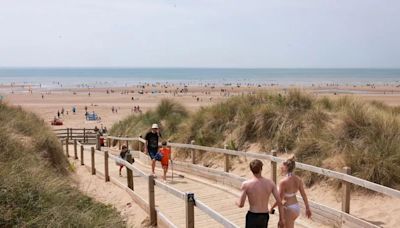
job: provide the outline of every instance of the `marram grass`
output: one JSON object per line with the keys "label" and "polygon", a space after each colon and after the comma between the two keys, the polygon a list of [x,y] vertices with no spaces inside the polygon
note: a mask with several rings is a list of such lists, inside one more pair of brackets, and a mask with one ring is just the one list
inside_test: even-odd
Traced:
{"label": "marram grass", "polygon": [[[199,145],[221,147],[225,144],[240,150],[246,150],[253,144],[259,144],[266,150],[276,149],[280,152],[289,152],[294,153],[298,161],[340,171],[344,165],[351,167],[353,175],[380,184],[400,189],[400,107],[391,107],[379,102],[365,102],[352,97],[343,97],[336,99],[331,99],[327,97],[317,97],[298,90],[290,90],[286,93],[263,93],[252,95],[233,97],[223,102],[188,113],[182,106],[170,100],[163,100],[156,110],[137,116],[131,116],[112,127],[111,134],[135,136],[145,133],[153,121],[161,124],[163,137],[177,142],[190,143],[192,139]],[[306,183],[310,185],[319,180],[317,176],[301,172],[306,178]],[[203,154],[200,159],[205,158],[222,159],[222,156],[211,155],[207,156]]]}

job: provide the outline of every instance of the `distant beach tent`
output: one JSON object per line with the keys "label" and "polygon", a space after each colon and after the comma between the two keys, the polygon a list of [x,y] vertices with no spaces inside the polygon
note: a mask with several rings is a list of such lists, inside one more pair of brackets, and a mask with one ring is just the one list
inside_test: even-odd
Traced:
{"label": "distant beach tent", "polygon": [[95,113],[88,113],[86,116],[86,120],[91,121],[96,121],[102,119]]}

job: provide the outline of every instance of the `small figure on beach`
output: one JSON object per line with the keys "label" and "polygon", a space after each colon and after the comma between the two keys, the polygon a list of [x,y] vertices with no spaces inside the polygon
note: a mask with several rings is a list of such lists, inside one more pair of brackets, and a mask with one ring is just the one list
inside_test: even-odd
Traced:
{"label": "small figure on beach", "polygon": [[271,192],[276,200],[276,203],[279,209],[279,217],[280,215],[278,226],[281,227],[285,227],[284,213],[280,197],[277,189],[273,181],[262,176],[262,170],[263,164],[260,160],[256,159],[250,162],[250,169],[253,174],[253,178],[243,182],[241,188],[241,193],[239,198],[236,203],[239,208],[243,207],[247,197],[249,204],[249,209],[246,216],[246,228],[263,227],[268,227],[269,216],[268,203]]}
{"label": "small figure on beach", "polygon": [[160,135],[158,124],[154,123],[151,128],[151,129],[145,136],[146,143],[145,144],[145,152],[148,153],[151,159],[152,163],[152,175],[155,176],[155,175],[156,155],[158,151],[158,146],[159,138],[161,138],[161,133]]}
{"label": "small figure on beach", "polygon": [[60,118],[60,111],[58,109],[57,113],[57,117]]}
{"label": "small figure on beach", "polygon": [[170,148],[167,147],[167,142],[165,141],[162,142],[162,146],[160,150],[161,151],[159,151],[162,156],[161,161],[160,161],[162,166],[163,172],[163,179],[165,183],[166,181],[166,175],[168,171],[169,162],[170,158],[171,151]]}
{"label": "small figure on beach", "polygon": [[[282,179],[279,184],[279,194],[282,199],[284,199],[284,210],[285,218],[284,216],[286,227],[291,228],[295,227],[294,226],[295,221],[300,214],[300,206],[297,200],[296,195],[297,192],[300,191],[306,210],[306,216],[310,219],[312,214],[309,205],[307,196],[305,192],[303,183],[301,179],[293,173],[295,167],[295,163],[294,156],[284,162],[281,167],[281,173],[286,177]],[[275,203],[272,207],[272,210],[276,205]]]}

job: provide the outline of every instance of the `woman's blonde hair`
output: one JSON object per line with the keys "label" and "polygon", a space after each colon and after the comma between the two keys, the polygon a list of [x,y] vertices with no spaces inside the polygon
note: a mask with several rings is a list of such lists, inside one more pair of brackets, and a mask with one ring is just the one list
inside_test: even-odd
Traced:
{"label": "woman's blonde hair", "polygon": [[283,161],[283,166],[284,164],[287,168],[288,173],[289,172],[293,172],[293,171],[295,168],[295,158],[293,155],[292,157],[288,159],[284,162]]}

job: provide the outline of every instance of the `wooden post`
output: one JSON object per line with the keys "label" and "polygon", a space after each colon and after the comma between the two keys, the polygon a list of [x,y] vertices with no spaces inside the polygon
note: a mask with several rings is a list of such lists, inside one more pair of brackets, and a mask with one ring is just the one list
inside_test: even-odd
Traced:
{"label": "wooden post", "polygon": [[[130,189],[134,190],[133,181],[133,177],[132,170],[127,167],[126,166],[127,174],[127,184]],[[127,154],[127,160],[131,165],[132,161],[132,156],[131,154]]]}
{"label": "wooden post", "polygon": [[194,206],[195,202],[194,197],[194,193],[186,193],[185,207],[186,211],[186,228],[194,228],[194,222],[195,224],[194,215]]}
{"label": "wooden post", "polygon": [[120,151],[121,149],[121,140],[118,139],[118,147]]}
{"label": "wooden post", "polygon": [[71,127],[70,130],[69,136],[71,141],[73,140],[73,130]]}
{"label": "wooden post", "polygon": [[66,141],[66,154],[68,158],[69,156],[69,140],[67,136]]}
{"label": "wooden post", "polygon": [[67,135],[66,139],[69,139],[69,128],[65,129],[67,130]]}
{"label": "wooden post", "polygon": [[92,175],[95,175],[96,174],[95,163],[95,148],[93,147],[91,147],[91,171]]}
{"label": "wooden post", "polygon": [[143,147],[145,147],[145,143],[144,143],[141,141],[139,141],[139,147],[141,152],[144,153],[145,152],[145,148]]}
{"label": "wooden post", "polygon": [[[224,166],[224,170],[225,172],[229,172],[230,167],[229,160],[229,156],[228,154],[224,154],[225,159]],[[227,144],[225,144],[224,147],[224,149],[227,149]]]}
{"label": "wooden post", "polygon": [[77,139],[74,139],[74,159],[78,159],[77,150]]}
{"label": "wooden post", "polygon": [[[277,163],[275,161],[271,161],[271,178],[272,180],[276,185],[277,181]],[[276,157],[277,156],[277,152],[276,150],[272,150],[271,152],[272,156]]]}
{"label": "wooden post", "polygon": [[151,175],[149,175],[148,178],[148,187],[149,205],[150,225],[155,226],[157,223],[156,213],[155,206],[155,196],[154,185],[155,185],[154,181],[154,177]]}
{"label": "wooden post", "polygon": [[105,182],[106,182],[110,181],[109,170],[108,164],[109,158],[108,160],[109,156],[108,151],[106,151],[104,152],[104,156],[105,162],[104,160],[105,176]]}
{"label": "wooden post", "polygon": [[[196,164],[196,157],[195,156],[196,154],[194,148],[193,150],[192,148],[191,153],[192,164]],[[194,145],[195,141],[193,140],[192,139],[191,144]]]}
{"label": "wooden post", "polygon": [[83,132],[83,143],[86,143],[86,130],[84,127]]}
{"label": "wooden post", "polygon": [[[342,211],[346,213],[349,213],[350,211],[350,193],[351,183],[344,181],[342,181]],[[349,167],[344,167],[343,169],[343,173],[351,175],[351,168]]]}
{"label": "wooden post", "polygon": [[81,152],[80,150],[81,156],[81,165],[84,165],[84,148],[82,144],[80,148]]}
{"label": "wooden post", "polygon": [[96,150],[100,150],[101,149],[100,140],[100,134],[98,133],[96,133]]}

